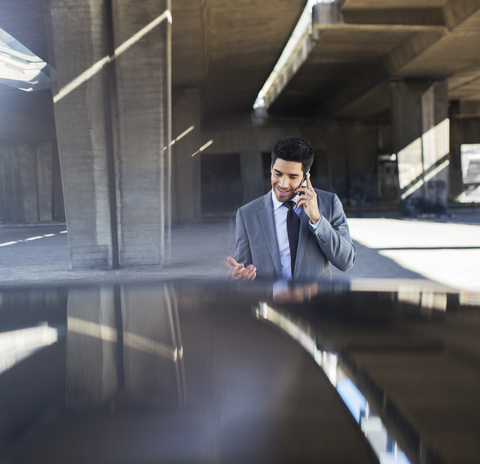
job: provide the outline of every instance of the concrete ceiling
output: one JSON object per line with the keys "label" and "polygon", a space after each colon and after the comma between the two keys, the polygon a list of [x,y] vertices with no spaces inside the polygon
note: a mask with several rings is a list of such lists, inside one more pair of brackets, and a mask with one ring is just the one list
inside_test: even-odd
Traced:
{"label": "concrete ceiling", "polygon": [[[203,91],[204,118],[211,119],[227,113],[250,110],[257,95],[274,66],[291,34],[307,1],[305,0],[172,0],[172,82],[174,87],[201,87]],[[1,0],[0,27],[17,39],[43,60],[49,62],[48,49],[48,0]],[[0,84],[0,95],[4,92],[12,93],[4,86]]]}
{"label": "concrete ceiling", "polygon": [[[480,0],[345,0],[341,7],[341,22],[315,24],[317,35],[309,55],[268,109],[272,114],[292,116],[320,116],[363,119],[372,117],[388,110],[390,104],[388,82],[393,79],[447,79],[451,100],[480,100]],[[172,0],[172,42],[173,84],[174,88],[201,87],[203,96],[203,120],[208,122],[223,118],[228,113],[249,112],[257,95],[273,68],[292,32],[307,0]],[[41,58],[48,62],[48,13],[48,0],[1,0],[0,27],[10,33]],[[4,91],[11,95],[11,91],[0,84],[0,107],[4,106],[1,96]],[[29,111],[22,102],[22,111]]]}
{"label": "concrete ceiling", "polygon": [[269,113],[279,115],[322,116],[358,119],[370,118],[389,109],[390,102],[388,84],[389,80],[408,79],[448,79],[449,100],[480,100],[480,0],[353,0],[346,0],[341,7],[341,21],[335,24],[315,24],[316,39],[308,57],[269,107]]}
{"label": "concrete ceiling", "polygon": [[201,86],[203,90],[203,106],[204,118],[209,120],[219,118],[224,114],[242,111],[250,111],[259,92],[271,72],[291,35],[306,4],[306,0],[174,0],[172,10],[173,21],[172,28],[173,86]]}

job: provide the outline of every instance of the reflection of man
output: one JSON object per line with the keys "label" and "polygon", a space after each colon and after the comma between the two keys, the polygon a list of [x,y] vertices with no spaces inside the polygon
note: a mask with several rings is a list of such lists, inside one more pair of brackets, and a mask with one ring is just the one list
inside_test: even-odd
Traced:
{"label": "reflection of man", "polygon": [[[344,272],[352,267],[356,256],[356,250],[350,237],[347,221],[340,201],[336,195],[312,188],[309,171],[314,159],[315,151],[306,141],[298,138],[288,138],[278,143],[272,153],[271,176],[272,191],[263,196],[238,209],[236,220],[235,256],[226,258],[230,266],[229,275],[238,280],[254,280],[257,276],[281,279],[308,279],[331,278],[330,263]],[[305,179],[307,185],[300,186]]]}

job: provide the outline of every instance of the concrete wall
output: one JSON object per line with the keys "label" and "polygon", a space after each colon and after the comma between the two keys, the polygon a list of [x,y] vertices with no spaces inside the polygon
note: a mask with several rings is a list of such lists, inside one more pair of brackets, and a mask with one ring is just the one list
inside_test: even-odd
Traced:
{"label": "concrete wall", "polygon": [[[377,156],[383,148],[378,146],[378,125],[358,122],[339,122],[323,120],[311,121],[288,119],[261,119],[253,118],[248,114],[233,116],[213,125],[202,127],[200,123],[201,92],[198,88],[176,89],[173,94],[173,140],[191,126],[195,128],[173,145],[173,164],[174,168],[173,195],[173,218],[175,223],[185,223],[201,219],[201,182],[200,177],[202,156],[210,154],[227,155],[238,153],[240,157],[242,188],[243,194],[242,205],[264,194],[264,182],[262,164],[262,153],[271,152],[276,143],[289,136],[301,137],[310,142],[317,151],[317,156],[312,172],[313,178],[318,178],[316,187],[329,189],[328,181],[329,177],[339,184],[339,179],[346,179],[347,167],[352,180],[374,171]],[[203,151],[191,156],[210,140],[214,142]],[[344,200],[347,193],[343,192]]]}
{"label": "concrete wall", "polygon": [[26,223],[33,224],[45,222],[50,222],[54,219],[53,204],[54,200],[61,203],[62,195],[61,188],[55,188],[53,184],[53,166],[56,153],[54,149],[54,142],[22,142],[18,143],[4,142],[0,144],[0,199],[1,203],[0,222],[9,223]]}

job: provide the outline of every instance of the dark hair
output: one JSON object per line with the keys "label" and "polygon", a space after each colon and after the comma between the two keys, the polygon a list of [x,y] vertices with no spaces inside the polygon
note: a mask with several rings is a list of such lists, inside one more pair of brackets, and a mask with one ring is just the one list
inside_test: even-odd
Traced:
{"label": "dark hair", "polygon": [[276,159],[279,158],[286,161],[301,162],[302,164],[302,169],[304,173],[308,172],[312,165],[315,155],[315,151],[308,142],[300,138],[290,137],[279,142],[274,148],[271,155],[272,165],[275,164]]}

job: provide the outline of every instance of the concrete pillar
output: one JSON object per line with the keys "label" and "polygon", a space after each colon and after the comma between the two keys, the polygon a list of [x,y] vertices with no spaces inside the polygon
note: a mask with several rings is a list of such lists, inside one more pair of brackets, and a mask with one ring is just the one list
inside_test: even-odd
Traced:
{"label": "concrete pillar", "polygon": [[240,153],[241,174],[242,178],[243,201],[243,205],[263,195],[263,183],[262,160],[262,154],[257,151],[249,151]]}
{"label": "concrete pillar", "polygon": [[462,136],[461,125],[463,121],[456,117],[460,112],[460,106],[459,101],[454,101],[450,103],[449,111],[450,123],[450,180],[449,191],[452,198],[457,198],[463,191],[463,182],[461,166],[461,152]]}
{"label": "concrete pillar", "polygon": [[113,1],[107,0],[50,0],[54,55],[57,73],[54,96],[60,158],[64,188],[64,195],[72,268],[90,268],[147,265],[162,265],[164,260],[166,194],[165,181],[166,176],[164,147],[169,145],[170,90],[169,71],[169,16],[165,14],[168,2],[151,0],[133,4],[125,0]]}
{"label": "concrete pillar", "polygon": [[[168,21],[164,20],[130,47],[114,61],[118,110],[117,144],[118,168],[118,229],[120,266],[145,265],[162,265],[164,261],[164,244],[165,214],[167,200],[164,189],[165,171],[164,147],[168,146],[167,130],[169,117],[168,102],[170,91],[167,68],[168,42]],[[112,10],[114,45],[116,49],[125,43],[146,26],[161,16],[167,9],[167,0],[144,0],[139,3],[125,0],[112,2]]]}
{"label": "concrete pillar", "polygon": [[67,309],[67,376],[66,401],[67,407],[77,409],[101,405],[115,394],[118,388],[117,359],[117,335],[114,302],[114,289],[111,285],[104,287],[73,289],[69,290]]}
{"label": "concrete pillar", "polygon": [[199,220],[201,216],[201,176],[200,153],[191,158],[196,151],[209,140],[202,139],[202,133],[200,128],[201,94],[198,88],[175,90],[173,97],[173,128],[172,139],[174,140],[186,131],[193,127],[189,132],[174,144],[172,148],[173,170],[173,221],[181,224]]}
{"label": "concrete pillar", "polygon": [[60,161],[64,190],[65,209],[72,268],[108,268],[113,266],[112,234],[111,217],[112,212],[108,171],[107,154],[112,142],[108,132],[107,110],[110,104],[108,67],[99,65],[108,55],[107,23],[105,1],[50,0],[53,51],[56,67],[56,80],[53,84],[54,105]]}
{"label": "concrete pillar", "polygon": [[25,220],[27,224],[39,223],[38,204],[37,175],[36,160],[36,153],[29,144],[19,144],[17,147],[20,176],[21,181]]}
{"label": "concrete pillar", "polygon": [[52,150],[52,142],[43,142],[37,147],[36,152],[37,187],[38,199],[38,216],[40,222],[45,222],[52,221],[53,217],[53,187],[52,164],[53,155]]}
{"label": "concrete pillar", "polygon": [[392,123],[393,147],[397,157],[401,194],[402,210],[405,215],[410,216],[426,213],[446,213],[447,209],[448,180],[449,128],[447,88],[446,81],[436,81],[418,80],[416,81],[399,81],[390,83],[392,107]]}

